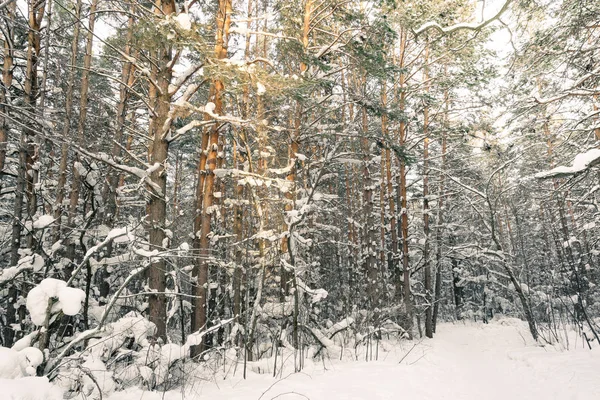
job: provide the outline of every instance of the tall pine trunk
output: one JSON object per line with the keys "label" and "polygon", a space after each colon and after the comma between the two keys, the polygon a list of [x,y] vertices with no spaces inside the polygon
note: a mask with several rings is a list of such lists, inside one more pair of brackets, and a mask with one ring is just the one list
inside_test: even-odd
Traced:
{"label": "tall pine trunk", "polygon": [[[37,200],[35,192],[35,185],[37,173],[34,167],[37,157],[37,145],[34,131],[31,127],[37,115],[36,104],[38,93],[38,62],[41,46],[40,31],[46,5],[45,1],[28,0],[28,9],[27,61],[25,74],[24,93],[24,115],[31,120],[25,122],[19,142],[19,156],[18,173],[14,206],[14,215],[12,231],[11,254],[11,265],[16,265],[18,261],[21,242],[22,227],[24,222],[23,213],[25,207],[25,217],[31,220],[37,209]],[[28,246],[32,247],[32,235],[28,231]]]}
{"label": "tall pine trunk", "polygon": [[[197,214],[194,221],[195,243],[194,247],[200,249],[194,268],[193,275],[196,279],[195,296],[192,318],[192,331],[194,332],[206,327],[208,320],[207,305],[208,283],[211,252],[210,236],[214,197],[215,177],[214,171],[217,165],[218,147],[220,130],[220,124],[214,124],[203,132],[201,154],[197,170],[198,178],[196,196],[196,210]],[[216,22],[216,38],[214,54],[217,59],[223,59],[227,57],[227,52],[231,20],[232,4],[231,0],[219,0]],[[223,100],[224,84],[222,80],[216,78],[211,84],[209,99],[214,105],[214,113],[220,115],[224,113]],[[199,355],[207,344],[203,343],[192,348],[192,357]]]}
{"label": "tall pine trunk", "polygon": [[9,124],[9,119],[10,89],[12,85],[13,79],[14,49],[14,25],[16,6],[16,2],[13,2],[7,6],[5,20],[5,32],[3,53],[4,59],[2,70],[2,80],[3,86],[0,90],[0,190],[2,190],[5,171],[6,153],[8,140]]}
{"label": "tall pine trunk", "polygon": [[[89,19],[87,31],[85,52],[81,82],[79,113],[77,133],[77,143],[83,143],[87,117],[89,89],[89,80],[92,61],[92,54],[94,35],[94,30],[98,0],[92,0],[89,12]],[[79,201],[81,185],[80,179],[81,179],[78,165],[81,161],[79,155],[75,154],[74,161],[72,168],[72,179],[69,200],[69,211],[67,219],[67,225],[71,232],[76,228],[76,221],[77,209]],[[71,239],[67,246],[67,257],[71,260],[75,260],[75,242]]]}
{"label": "tall pine trunk", "polygon": [[[398,182],[400,202],[400,215],[401,221],[400,226],[402,242],[402,254],[403,280],[400,280],[400,273],[398,276],[396,286],[396,294],[402,293],[406,315],[407,330],[412,336],[413,318],[413,310],[411,298],[410,271],[408,237],[408,213],[406,171],[406,162],[402,157],[399,161],[399,172]],[[398,67],[400,71],[399,86],[399,110],[403,115],[406,111],[406,85],[405,60],[407,44],[407,32],[403,30],[400,34],[400,54]],[[404,146],[406,142],[406,119],[402,114],[399,127],[399,145]]]}
{"label": "tall pine trunk", "polygon": [[67,89],[65,95],[65,113],[63,121],[63,125],[61,151],[54,209],[54,216],[56,223],[53,229],[53,241],[58,241],[61,237],[61,219],[63,211],[64,192],[67,179],[67,170],[69,150],[69,145],[73,139],[70,133],[70,128],[73,109],[73,96],[77,63],[78,47],[80,28],[81,9],[82,7],[81,0],[77,0],[75,6],[74,15],[75,21],[71,46],[70,63],[68,72]]}
{"label": "tall pine trunk", "polygon": [[[166,164],[169,148],[168,136],[171,129],[171,97],[168,90],[172,79],[172,49],[167,43],[159,43],[153,53],[156,57],[152,68],[151,75],[157,86],[152,92],[153,97],[151,103],[154,107],[150,128],[150,151],[149,155],[150,165],[154,167],[150,177],[154,188],[148,187],[149,197],[147,204],[147,227],[150,245],[150,250],[165,251],[167,169]],[[166,263],[163,257],[151,258],[151,263],[148,273],[149,288],[157,293],[149,295],[149,319],[157,326],[157,336],[166,341],[166,298],[164,293],[166,285]],[[176,5],[174,0],[156,0],[154,10],[157,20],[161,20],[172,15],[176,12]]]}
{"label": "tall pine trunk", "polygon": [[[442,172],[440,179],[438,194],[438,207],[436,226],[436,260],[435,279],[434,300],[435,300],[432,319],[433,325],[433,331],[435,334],[439,311],[439,305],[441,300],[442,282],[442,266],[443,256],[442,252],[443,246],[444,218],[444,202],[446,194],[445,181],[445,175],[447,152],[447,134],[449,127],[448,115],[449,101],[449,94],[447,88],[444,92],[444,121],[442,129],[441,148],[441,168]],[[444,75],[447,75],[447,64],[444,67]]]}
{"label": "tall pine trunk", "polygon": [[[429,213],[429,159],[429,109],[428,100],[426,97],[423,113],[423,214],[423,230],[425,241],[423,250],[425,298],[426,302],[425,317],[425,333],[428,338],[433,338],[433,298],[432,275],[430,259],[430,229],[429,222],[430,218]],[[427,42],[425,45],[424,68],[423,80],[425,84],[425,94],[427,95],[429,91],[429,46]]]}
{"label": "tall pine trunk", "polygon": [[[128,103],[130,95],[130,88],[135,84],[135,65],[125,57],[131,56],[131,44],[133,39],[134,17],[135,7],[133,4],[130,9],[130,13],[127,26],[126,42],[123,52],[124,54],[121,72],[121,82],[119,86],[119,99],[116,116],[117,117],[114,135],[114,142],[111,153],[114,159],[120,157],[122,153],[122,144],[128,109]],[[117,190],[119,182],[119,173],[109,168],[108,178],[103,191],[103,201],[106,207],[104,215],[104,222],[110,227],[114,226],[117,212]]]}

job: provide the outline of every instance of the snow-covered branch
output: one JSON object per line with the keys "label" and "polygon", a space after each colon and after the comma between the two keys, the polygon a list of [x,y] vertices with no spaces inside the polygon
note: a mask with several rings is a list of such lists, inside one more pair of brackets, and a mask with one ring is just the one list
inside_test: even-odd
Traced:
{"label": "snow-covered branch", "polygon": [[130,174],[137,177],[142,181],[148,185],[157,196],[162,197],[163,195],[162,190],[159,185],[151,180],[150,177],[151,172],[157,168],[158,164],[149,167],[145,170],[138,168],[117,163],[112,157],[105,153],[92,153],[78,146],[72,146],[76,151],[86,156],[106,164],[116,169]]}
{"label": "snow-covered branch", "polygon": [[561,178],[568,177],[579,174],[600,163],[600,149],[595,148],[583,153],[581,153],[576,156],[571,167],[564,166],[560,166],[547,171],[542,172],[535,174],[535,178],[540,179]]}
{"label": "snow-covered branch", "polygon": [[482,29],[499,18],[502,14],[506,11],[513,0],[506,0],[506,1],[499,11],[495,15],[488,19],[480,23],[460,23],[446,27],[442,27],[438,22],[432,21],[427,22],[421,25],[420,27],[413,31],[416,37],[432,28],[436,30],[443,35],[452,33],[459,30],[466,30],[477,31]]}
{"label": "snow-covered branch", "polygon": [[83,260],[79,264],[72,274],[67,283],[67,285],[71,285],[71,284],[77,275],[90,259],[92,255],[101,250],[118,238],[129,234],[127,227],[111,230],[103,241],[94,246],[87,250]]}

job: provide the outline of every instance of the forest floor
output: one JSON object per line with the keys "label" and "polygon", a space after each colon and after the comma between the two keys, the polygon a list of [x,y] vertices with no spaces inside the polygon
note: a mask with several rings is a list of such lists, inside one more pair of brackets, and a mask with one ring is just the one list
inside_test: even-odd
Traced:
{"label": "forest floor", "polygon": [[[182,389],[164,392],[144,390],[138,387],[110,393],[104,393],[103,400],[300,400],[370,400],[374,399],[445,400],[600,400],[600,346],[591,350],[574,334],[569,335],[569,343],[563,338],[561,345],[538,345],[530,339],[526,324],[513,318],[486,324],[470,323],[441,324],[434,339],[393,341],[381,340],[373,348],[373,361],[365,361],[365,348],[345,349],[343,360],[327,358],[312,362],[307,358],[303,372],[293,374],[293,358],[291,354],[285,354],[283,371],[278,367],[278,377],[272,377],[273,358],[248,364],[248,379],[242,379],[242,366],[232,357],[224,369],[211,370],[210,363],[190,364]],[[40,386],[40,378],[29,377],[15,380],[0,379],[0,399],[19,400],[35,400],[62,399],[61,391],[47,383]],[[82,395],[76,399],[91,399]]]}
{"label": "forest floor", "polygon": [[252,374],[244,381],[239,373],[224,380],[188,383],[186,393],[175,391],[160,393],[132,389],[111,394],[106,400],[165,400],[188,399],[266,400],[275,399],[285,400],[304,399],[317,400],[358,399],[481,400],[535,400],[539,399],[582,400],[600,400],[600,348],[589,350],[572,336],[567,351],[564,346],[542,346],[532,343],[525,325],[511,319],[486,325],[470,323],[441,324],[434,339],[407,341],[393,347],[383,341],[378,348],[378,361],[328,361],[308,365],[300,374],[284,374],[282,378],[274,378],[269,374]]}

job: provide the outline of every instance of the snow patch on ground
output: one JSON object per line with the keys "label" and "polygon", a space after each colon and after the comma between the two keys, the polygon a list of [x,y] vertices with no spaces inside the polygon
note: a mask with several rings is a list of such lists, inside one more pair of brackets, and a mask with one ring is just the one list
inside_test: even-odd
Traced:
{"label": "snow patch on ground", "polygon": [[12,379],[25,377],[35,375],[37,366],[39,366],[43,361],[43,354],[39,349],[32,347],[26,347],[20,350],[12,349],[13,348],[0,347],[0,379]]}
{"label": "snow patch on ground", "polygon": [[63,394],[61,390],[50,383],[46,377],[24,377],[26,378],[12,379],[4,379],[0,378],[0,391],[2,399],[11,400],[63,400]]}

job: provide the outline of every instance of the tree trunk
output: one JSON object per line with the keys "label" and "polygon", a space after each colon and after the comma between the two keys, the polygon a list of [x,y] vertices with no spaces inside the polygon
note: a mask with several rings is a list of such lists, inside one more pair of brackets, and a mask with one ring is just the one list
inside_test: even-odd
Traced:
{"label": "tree trunk", "polygon": [[[121,72],[121,83],[119,87],[119,102],[117,106],[117,117],[114,138],[114,143],[112,147],[112,154],[113,158],[119,157],[122,153],[122,147],[123,135],[125,127],[129,97],[129,91],[135,82],[135,67],[133,63],[129,61],[124,57]],[[117,190],[119,182],[119,173],[109,169],[107,181],[103,191],[103,198],[106,209],[104,216],[105,223],[110,227],[114,226],[117,210]],[[133,38],[134,18],[135,6],[131,5],[130,14],[128,21],[126,43],[123,51],[126,56],[131,56],[131,43]]]}
{"label": "tree trunk", "polygon": [[[539,334],[536,325],[532,309],[531,309],[520,283],[517,279],[511,266],[506,258],[501,259],[501,265],[508,276],[516,291],[521,304],[533,339],[537,341]],[[487,200],[490,213],[490,223],[492,240],[494,243],[498,252],[504,254],[501,238],[498,238],[495,228],[497,223],[496,219],[495,211],[488,197]]]}
{"label": "tree trunk", "polygon": [[[439,313],[439,305],[441,300],[442,278],[442,254],[444,223],[444,202],[446,194],[445,181],[445,172],[440,175],[440,182],[438,194],[438,209],[436,235],[436,262],[434,298],[435,300],[433,314],[433,331],[435,334],[437,321]],[[446,167],[447,139],[447,131],[449,127],[448,117],[449,97],[447,88],[444,92],[444,124],[442,130],[441,156],[442,160],[441,170],[445,171]],[[447,64],[444,67],[444,75],[447,75]]]}
{"label": "tree trunk", "polygon": [[81,8],[81,0],[76,1],[74,15],[75,20],[71,47],[70,62],[65,100],[65,113],[63,125],[61,151],[54,209],[54,216],[56,223],[53,229],[53,241],[56,242],[61,238],[61,219],[63,211],[64,191],[66,186],[69,145],[73,140],[70,134],[70,129],[73,106],[73,96],[77,62],[79,36],[80,30]]}
{"label": "tree trunk", "polygon": [[[18,251],[20,247],[23,221],[23,208],[26,203],[26,218],[31,219],[37,210],[37,201],[35,193],[35,183],[37,175],[34,166],[37,156],[37,145],[35,141],[35,131],[30,127],[37,116],[36,101],[38,94],[37,67],[41,44],[40,30],[45,8],[45,1],[28,0],[28,17],[29,29],[28,33],[27,60],[24,88],[24,99],[25,117],[31,120],[24,122],[25,127],[22,132],[19,144],[19,159],[17,183],[15,195],[11,250],[11,265],[16,265],[19,258]],[[28,244],[31,248],[32,234],[28,233]]]}
{"label": "tree trunk", "polygon": [[[413,322],[413,313],[411,295],[410,274],[408,236],[407,184],[406,179],[406,163],[404,159],[400,159],[399,178],[399,191],[401,208],[400,212],[401,218],[403,283],[399,278],[396,287],[397,293],[403,293],[403,296],[408,325],[405,329],[411,334]],[[403,30],[400,35],[401,39],[400,48],[400,57],[399,61],[400,77],[399,83],[400,87],[399,110],[403,114],[406,110],[406,75],[404,71],[404,65],[407,42],[407,33]],[[400,146],[404,146],[406,141],[406,125],[405,118],[402,118],[399,125],[399,142]]]}
{"label": "tree trunk", "polygon": [[[0,190],[2,189],[4,177],[4,172],[9,128],[8,117],[10,109],[9,104],[11,103],[9,90],[12,86],[13,76],[14,49],[13,45],[14,37],[14,25],[16,6],[16,1],[7,6],[6,23],[6,36],[4,42],[4,61],[2,75],[3,86],[0,91]],[[2,338],[2,345],[6,347],[11,347],[14,341],[15,333],[13,326],[17,320],[15,304],[18,299],[18,291],[16,286],[12,285],[8,290],[8,297],[6,313],[6,323],[3,327]],[[18,260],[18,249],[13,241],[11,244],[11,250],[10,265],[15,266]],[[16,200],[21,199],[21,204],[17,207],[21,211],[23,195],[22,188],[19,196],[19,183],[22,182],[21,176],[18,176],[17,187],[17,192],[15,195],[15,210],[17,209]],[[15,218],[13,221],[13,235],[15,235],[15,227],[20,228],[20,224],[15,213]],[[20,229],[13,238],[20,237]]]}
{"label": "tree trunk", "polygon": [[[433,293],[431,264],[429,258],[430,241],[429,238],[430,233],[429,220],[429,175],[429,134],[428,130],[429,126],[429,106],[426,102],[423,113],[423,133],[424,137],[423,148],[423,230],[425,241],[423,250],[424,270],[424,279],[426,307],[425,314],[425,333],[428,338],[433,338]],[[429,46],[427,42],[425,45],[424,68],[424,73],[423,78],[425,85],[425,94],[427,95],[429,91],[429,86],[428,82],[429,78]]]}
{"label": "tree trunk", "polygon": [[[234,191],[235,198],[233,232],[237,243],[234,250],[235,267],[233,277],[233,314],[237,321],[241,322],[242,302],[242,285],[243,269],[242,265],[243,253],[243,249],[242,245],[243,235],[244,208],[242,202],[244,195],[244,186],[236,183]],[[249,60],[251,39],[250,35],[251,21],[250,19],[253,11],[253,0],[248,0],[247,15],[249,19],[247,23],[248,29],[245,38],[245,50],[244,55],[246,60]],[[243,92],[242,118],[246,119],[250,112],[249,85],[244,85]],[[234,142],[233,152],[234,168],[239,170],[243,170],[243,158],[238,151],[238,144]],[[242,126],[240,133],[245,145],[247,142],[247,136],[244,128]]]}
{"label": "tree trunk", "polygon": [[[372,311],[378,306],[379,295],[378,290],[378,271],[376,263],[376,230],[373,206],[373,181],[369,168],[369,164],[371,160],[370,151],[370,143],[368,139],[368,126],[367,111],[364,106],[361,111],[362,126],[363,178],[363,210],[364,216],[363,241],[366,245],[366,254],[363,260],[364,264],[363,268],[367,277],[367,298]],[[366,83],[363,89],[366,93]]]}
{"label": "tree trunk", "polygon": [[[154,106],[154,117],[151,122],[150,166],[156,166],[150,176],[151,181],[158,191],[148,187],[150,195],[147,205],[147,217],[150,250],[165,251],[165,245],[167,171],[165,167],[169,149],[169,144],[167,137],[170,131],[172,122],[170,117],[171,99],[169,88],[172,78],[172,48],[167,44],[161,43],[154,52],[156,59],[151,72],[154,81],[158,87],[153,92],[156,96],[152,102]],[[166,262],[162,257],[152,258],[148,276],[150,289],[158,293],[149,295],[149,318],[157,327],[157,336],[166,341],[166,299],[164,294],[166,285]],[[157,20],[161,20],[174,14],[176,10],[175,0],[155,0],[155,13]]]}
{"label": "tree trunk", "polygon": [[[219,133],[220,125],[216,124],[203,132],[202,151],[198,166],[198,179],[196,195],[196,210],[197,214],[194,222],[195,240],[195,248],[199,248],[199,255],[194,268],[193,274],[196,279],[194,309],[192,316],[192,331],[195,332],[207,326],[207,314],[208,272],[210,264],[210,244],[211,222],[213,208],[215,180],[214,170],[217,164]],[[223,59],[227,57],[230,24],[231,20],[232,4],[231,0],[219,0],[219,4],[216,19],[216,39],[214,52],[217,59]],[[216,78],[211,85],[209,99],[215,106],[214,113],[219,115],[223,114],[223,100],[224,82]],[[206,343],[191,348],[192,357],[199,355],[203,350]]]}
{"label": "tree trunk", "polygon": [[[388,195],[386,192],[387,191],[386,178],[386,149],[390,146],[385,146],[381,149],[380,172],[380,252],[380,270],[382,282],[384,282],[383,287],[385,287],[386,271],[386,255],[390,255],[386,250],[386,199]],[[381,91],[381,105],[384,110],[387,108],[387,93],[386,82],[383,80]],[[383,112],[381,118],[382,137],[387,136],[387,116],[385,112]],[[383,289],[384,296],[388,292]]]}
{"label": "tree trunk", "polygon": [[[297,170],[296,165],[298,161],[296,155],[299,150],[299,143],[302,127],[302,120],[304,112],[302,103],[297,100],[294,122],[294,126],[288,146],[288,165],[289,171],[286,178],[290,183],[291,190],[285,193],[285,211],[286,213],[294,209],[294,204],[296,193],[296,180]],[[303,25],[301,41],[302,45],[303,55],[305,55],[308,49],[311,17],[313,13],[313,7],[315,0],[306,0],[303,15]],[[281,268],[282,274],[281,278],[282,284],[282,296],[288,295],[290,278],[284,268]],[[281,241],[281,254],[285,255],[289,252],[287,248],[288,242],[287,237],[283,237]],[[308,65],[304,62],[300,62],[300,75],[303,76],[308,69]],[[284,222],[283,231],[285,232],[289,230],[289,226]]]}
{"label": "tree trunk", "polygon": [[5,163],[9,128],[8,117],[9,113],[10,95],[9,89],[11,88],[13,80],[14,48],[14,24],[16,8],[16,1],[7,6],[5,19],[6,31],[4,41],[4,53],[3,51],[4,61],[2,71],[2,78],[3,86],[0,91],[0,191],[3,185]]}
{"label": "tree trunk", "polygon": [[[25,189],[27,201],[27,213],[26,217],[31,220],[37,211],[37,195],[35,187],[38,179],[38,168],[36,167],[39,157],[38,151],[39,147],[36,138],[36,134],[34,130],[28,127],[39,117],[36,105],[39,93],[38,72],[38,62],[41,49],[41,26],[45,11],[46,1],[39,1],[31,0],[29,3],[29,25],[27,59],[27,64],[24,87],[26,108],[32,120],[24,130],[25,136]],[[28,247],[33,247],[33,237],[32,232],[27,232],[27,243]]]}
{"label": "tree trunk", "polygon": [[[24,114],[26,119],[23,123],[25,127],[21,132],[18,149],[17,181],[16,185],[12,228],[10,266],[16,266],[20,257],[19,250],[21,246],[23,221],[23,209],[26,204],[26,218],[31,220],[37,210],[37,200],[35,194],[35,183],[37,174],[33,167],[37,156],[37,145],[35,139],[35,131],[29,127],[34,124],[37,115],[36,102],[38,96],[37,65],[41,46],[40,29],[45,9],[45,1],[39,1],[29,0],[28,5],[28,18],[29,28],[28,35],[27,60],[24,89]],[[12,73],[5,70],[12,61],[12,50],[11,48],[8,63],[4,62],[3,77],[6,81],[12,82]],[[9,302],[7,312],[7,324],[16,319],[14,303]],[[14,336],[14,332],[11,328],[5,339],[4,346],[11,346]],[[27,232],[28,247],[33,247],[33,235]],[[19,293],[15,288],[10,288],[11,295],[16,299]],[[15,8],[9,5],[9,13],[15,14]]]}
{"label": "tree trunk", "polygon": [[[88,99],[89,89],[89,79],[92,60],[92,54],[94,35],[94,30],[98,0],[92,0],[89,12],[89,21],[83,67],[81,81],[80,100],[78,124],[77,137],[77,143],[84,143],[84,138],[85,126],[87,118]],[[80,162],[80,156],[76,153],[74,158],[74,162],[72,168],[72,178],[69,202],[69,211],[67,221],[67,226],[71,231],[75,229],[77,208],[79,202],[81,182],[80,181],[81,177],[77,166]],[[75,260],[75,243],[72,239],[67,246],[67,257],[71,260]]]}

